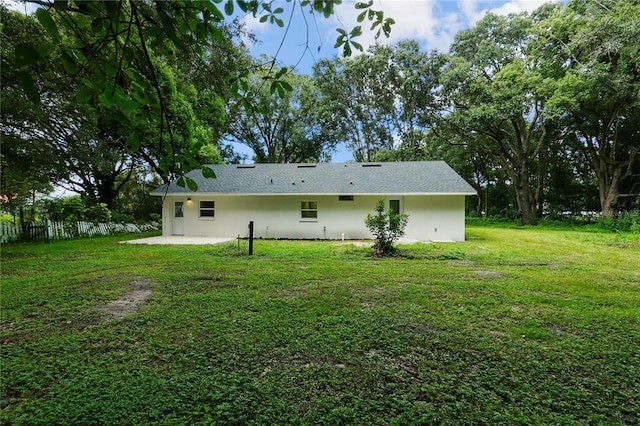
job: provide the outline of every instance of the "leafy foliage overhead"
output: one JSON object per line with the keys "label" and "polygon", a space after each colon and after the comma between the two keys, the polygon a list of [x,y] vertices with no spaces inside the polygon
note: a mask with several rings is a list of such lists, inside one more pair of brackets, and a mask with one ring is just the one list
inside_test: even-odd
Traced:
{"label": "leafy foliage overhead", "polygon": [[[62,65],[67,74],[74,77],[81,87],[77,94],[79,103],[94,99],[114,111],[114,118],[125,122],[133,115],[141,115],[158,126],[161,141],[166,133],[169,141],[164,160],[159,163],[165,172],[181,174],[197,165],[186,156],[180,156],[174,146],[175,124],[170,113],[169,102],[162,90],[161,78],[155,58],[179,57],[181,61],[195,63],[203,60],[211,47],[225,37],[224,21],[238,10],[261,20],[280,26],[284,25],[281,6],[274,8],[270,2],[255,0],[227,0],[221,7],[219,1],[147,1],[143,0],[57,1],[32,0],[41,7],[36,10],[37,19],[50,37],[50,41],[39,43],[25,41],[15,44],[15,59],[13,63],[20,86],[33,103],[42,102],[38,66],[58,48]],[[373,0],[368,3],[356,3],[355,7],[361,11],[357,22],[369,21],[373,30],[388,36],[393,20],[373,8]],[[299,5],[312,13],[327,17],[332,15],[340,0],[300,0]],[[336,47],[343,47],[344,54],[350,54],[353,48],[362,49],[354,40],[363,30],[358,26],[349,32],[349,37],[337,39]],[[273,91],[283,96],[288,87],[281,80],[285,72],[268,75]],[[127,139],[125,144],[130,151],[136,151],[141,143],[140,133],[133,131]],[[249,74],[239,74],[238,80],[246,79]],[[194,182],[185,182],[191,187]]]}

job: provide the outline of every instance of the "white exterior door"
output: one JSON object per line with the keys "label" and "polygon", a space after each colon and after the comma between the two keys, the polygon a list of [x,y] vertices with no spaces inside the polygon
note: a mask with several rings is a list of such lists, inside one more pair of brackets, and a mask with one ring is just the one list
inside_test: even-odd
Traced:
{"label": "white exterior door", "polygon": [[184,235],[184,201],[174,201],[173,211],[172,226],[172,235]]}

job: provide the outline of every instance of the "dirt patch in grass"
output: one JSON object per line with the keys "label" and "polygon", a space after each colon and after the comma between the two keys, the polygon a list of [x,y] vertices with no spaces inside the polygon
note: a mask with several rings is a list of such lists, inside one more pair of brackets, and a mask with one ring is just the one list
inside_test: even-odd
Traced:
{"label": "dirt patch in grass", "polygon": [[478,276],[483,276],[498,277],[502,276],[502,274],[496,271],[488,270],[473,270],[472,273]]}
{"label": "dirt patch in grass", "polygon": [[112,301],[97,307],[102,313],[102,317],[103,321],[114,320],[118,320],[135,313],[139,306],[149,299],[152,294],[151,286],[151,282],[147,277],[141,276],[133,276],[131,279],[131,290],[118,299]]}
{"label": "dirt patch in grass", "polygon": [[305,297],[308,293],[308,291],[304,289],[292,288],[287,290],[278,291],[278,297],[282,298],[283,299],[295,299],[301,297]]}
{"label": "dirt patch in grass", "polygon": [[333,243],[336,246],[350,246],[348,245],[359,247],[372,247],[373,243],[373,241],[348,240],[343,240],[345,241],[340,241]]}

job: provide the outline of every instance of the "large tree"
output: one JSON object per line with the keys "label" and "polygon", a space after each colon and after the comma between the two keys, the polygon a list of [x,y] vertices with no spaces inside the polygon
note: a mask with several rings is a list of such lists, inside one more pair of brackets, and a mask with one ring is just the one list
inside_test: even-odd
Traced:
{"label": "large tree", "polygon": [[[221,162],[216,143],[224,125],[225,115],[223,97],[230,89],[212,84],[228,77],[234,71],[233,62],[240,55],[227,40],[211,46],[231,53],[226,56],[224,71],[215,64],[200,64],[196,79],[188,65],[171,57],[152,57],[159,89],[165,103],[166,113],[175,126],[171,135],[161,130],[148,115],[138,109],[114,110],[113,106],[90,96],[77,78],[68,74],[64,64],[64,50],[55,47],[51,35],[45,32],[35,18],[2,8],[2,53],[2,128],[3,142],[2,173],[3,189],[11,193],[9,200],[31,197],[34,189],[46,190],[57,184],[81,194],[92,204],[103,203],[111,208],[116,197],[135,169],[146,163],[149,169],[168,180],[167,170],[175,170],[175,165],[165,161],[187,159],[191,164]],[[38,92],[44,101],[34,106],[19,85],[19,79],[30,75],[18,48],[22,43],[37,42],[51,50],[38,63]],[[61,30],[57,36],[64,40],[77,38],[75,32]],[[150,93],[150,99],[157,98],[155,93]]]}
{"label": "large tree", "polygon": [[536,185],[543,183],[536,179],[533,164],[545,148],[556,136],[550,129],[545,119],[546,84],[541,77],[536,59],[529,56],[528,48],[531,38],[531,28],[535,21],[551,9],[547,6],[531,16],[527,14],[500,16],[489,14],[479,21],[474,28],[458,33],[450,51],[450,59],[442,78],[443,92],[450,103],[450,109],[444,112],[440,127],[457,135],[465,141],[469,149],[487,156],[500,165],[513,184],[523,224],[530,224],[536,221],[538,203]]}
{"label": "large tree", "polygon": [[393,147],[394,121],[395,108],[394,103],[395,96],[393,91],[395,76],[395,71],[390,62],[391,48],[387,46],[375,45],[365,54],[352,58],[337,58],[319,61],[314,67],[314,77],[324,97],[324,108],[331,118],[329,128],[334,139],[347,147],[357,161],[370,161],[377,151]]}
{"label": "large tree", "polygon": [[259,163],[278,163],[315,162],[329,159],[331,150],[335,147],[335,143],[328,136],[325,130],[320,94],[313,81],[309,76],[289,73],[281,82],[287,87],[281,89],[281,96],[274,96],[272,87],[265,83],[265,76],[268,70],[258,66],[249,80],[244,84],[244,97],[230,100],[228,134],[231,141],[246,145],[254,152],[253,160]]}
{"label": "large tree", "polygon": [[358,161],[371,161],[378,152],[393,149],[398,143],[416,144],[420,137],[429,127],[432,121],[436,93],[435,86],[441,63],[441,56],[436,54],[431,55],[420,52],[418,44],[413,41],[405,41],[392,46],[374,45],[366,53],[354,58],[337,58],[319,61],[314,68],[314,77],[323,94],[322,108],[332,119],[328,121],[328,129],[335,140],[344,144]]}
{"label": "large tree", "polygon": [[428,136],[433,126],[442,101],[437,90],[442,69],[445,64],[445,55],[435,52],[428,53],[420,51],[417,41],[407,40],[398,43],[392,47],[391,61],[396,69],[395,88],[394,86],[396,113],[395,117],[397,132],[396,140],[407,150],[418,149]]}
{"label": "large tree", "polygon": [[538,26],[537,33],[540,43],[540,55],[551,59],[557,65],[547,70],[547,77],[556,81],[556,86],[548,105],[551,112],[557,116],[567,132],[573,135],[571,147],[580,151],[589,162],[597,178],[602,213],[606,216],[614,215],[625,198],[639,195],[622,193],[621,188],[632,189],[631,180],[640,160],[640,30],[640,2],[636,0],[577,0],[559,8]]}
{"label": "large tree", "polygon": [[[36,42],[46,38],[46,34],[33,18],[10,11],[0,4],[0,23],[2,21],[0,51],[1,56],[0,75],[0,135],[2,146],[0,153],[0,177],[2,197],[13,204],[23,205],[26,198],[31,198],[34,192],[47,191],[63,172],[54,160],[55,150],[52,143],[51,130],[58,130],[57,124],[66,126],[74,121],[75,113],[62,107],[54,92],[43,86],[41,90],[47,101],[47,109],[35,108],[22,89],[19,82],[25,77],[20,66],[21,59],[15,55],[16,46],[20,43]],[[59,84],[52,63],[45,63],[40,69],[40,74],[52,80],[52,84],[62,89],[65,84]]]}

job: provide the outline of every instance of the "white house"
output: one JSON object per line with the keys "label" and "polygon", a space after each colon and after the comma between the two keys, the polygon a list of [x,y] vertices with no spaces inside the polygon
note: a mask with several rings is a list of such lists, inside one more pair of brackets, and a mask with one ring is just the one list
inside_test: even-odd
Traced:
{"label": "white house", "polygon": [[367,239],[372,237],[364,222],[366,215],[373,212],[377,201],[383,198],[389,208],[409,215],[405,238],[422,241],[465,241],[465,196],[476,194],[475,190],[443,161],[358,163],[208,165],[214,172],[217,178],[204,178],[200,169],[186,174],[197,182],[199,188],[194,192],[173,182],[152,191],[152,195],[163,197],[163,236],[173,235],[219,237],[248,237],[248,222],[254,221],[254,238],[333,239]]}

